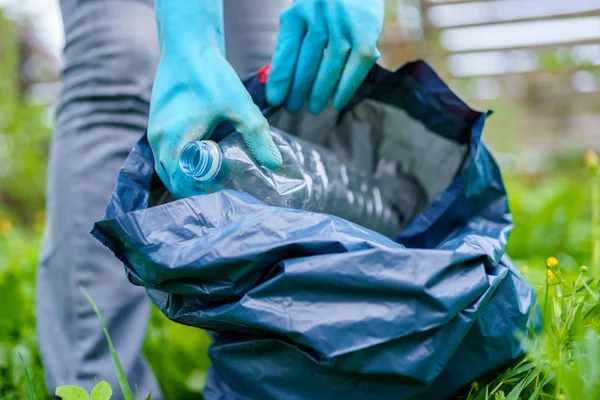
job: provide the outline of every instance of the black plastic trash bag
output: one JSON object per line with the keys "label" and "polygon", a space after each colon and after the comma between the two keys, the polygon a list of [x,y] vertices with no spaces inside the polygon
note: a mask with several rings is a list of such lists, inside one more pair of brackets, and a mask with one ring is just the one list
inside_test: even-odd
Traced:
{"label": "black plastic trash bag", "polygon": [[[424,62],[409,63],[394,73],[374,67],[349,108],[341,112],[331,109],[317,117],[306,114],[288,115],[281,111],[270,112],[272,125],[330,148],[341,158],[364,168],[376,179],[386,200],[398,210],[404,227],[395,241],[334,216],[268,206],[246,193],[227,191],[149,206],[164,188],[154,173],[153,157],[146,138],[142,139],[124,164],[104,220],[97,223],[92,233],[119,257],[131,282],[146,287],[155,304],[172,320],[211,331],[215,340],[210,350],[212,364],[205,391],[206,400],[366,399],[446,399],[469,382],[519,357],[523,353],[515,334],[527,327],[535,293],[504,254],[512,222],[499,169],[480,137],[486,116],[465,106]],[[257,104],[265,111],[264,84],[268,71],[264,69],[244,82]]]}

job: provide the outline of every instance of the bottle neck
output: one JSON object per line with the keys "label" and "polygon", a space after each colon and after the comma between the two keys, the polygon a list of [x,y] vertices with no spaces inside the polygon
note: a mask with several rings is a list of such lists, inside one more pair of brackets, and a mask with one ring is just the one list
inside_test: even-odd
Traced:
{"label": "bottle neck", "polygon": [[223,154],[217,143],[210,140],[203,140],[189,143],[182,149],[179,161],[181,171],[185,174],[200,182],[210,182],[217,176],[222,166]]}

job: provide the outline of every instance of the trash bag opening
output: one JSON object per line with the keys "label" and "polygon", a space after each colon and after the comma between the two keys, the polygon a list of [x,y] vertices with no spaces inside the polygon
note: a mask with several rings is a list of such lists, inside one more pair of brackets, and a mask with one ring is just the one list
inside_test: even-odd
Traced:
{"label": "trash bag opening", "polygon": [[350,110],[341,112],[329,108],[318,116],[311,115],[305,110],[292,115],[282,110],[275,113],[269,120],[272,125],[282,130],[331,150],[344,162],[353,165],[365,173],[381,191],[383,199],[393,207],[401,219],[401,226],[405,227],[437,198],[450,184],[465,164],[465,159],[468,155],[468,145],[451,140],[432,131],[420,120],[409,115],[406,110],[377,100],[365,99]]}
{"label": "trash bag opening", "polygon": [[[432,131],[421,120],[411,117],[406,110],[373,99],[365,99],[350,110],[342,112],[330,108],[318,116],[309,115],[305,110],[292,115],[280,109],[268,118],[272,126],[331,150],[340,160],[355,167],[365,173],[380,190],[384,201],[394,209],[399,217],[401,229],[405,227],[437,198],[451,183],[463,166],[468,155],[468,144],[457,142]],[[149,203],[149,207],[175,201],[158,178],[154,176]]]}

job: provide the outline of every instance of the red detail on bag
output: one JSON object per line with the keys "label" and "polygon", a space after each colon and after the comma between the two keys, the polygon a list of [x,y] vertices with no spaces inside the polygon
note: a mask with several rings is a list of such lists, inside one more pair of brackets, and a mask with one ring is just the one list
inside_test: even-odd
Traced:
{"label": "red detail on bag", "polygon": [[257,73],[257,76],[260,83],[265,84],[267,83],[268,76],[270,72],[270,70],[271,64],[266,64],[266,65],[260,68]]}

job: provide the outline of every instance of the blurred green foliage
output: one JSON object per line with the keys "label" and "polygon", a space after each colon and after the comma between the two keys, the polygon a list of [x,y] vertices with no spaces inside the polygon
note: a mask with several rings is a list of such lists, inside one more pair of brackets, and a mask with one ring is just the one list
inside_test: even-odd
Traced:
{"label": "blurred green foliage", "polygon": [[[27,397],[26,378],[20,356],[23,357],[25,366],[36,383],[35,388],[36,398],[45,399],[45,392],[43,386],[43,372],[38,353],[35,326],[35,312],[34,308],[35,296],[34,282],[35,278],[35,270],[38,254],[39,232],[23,232],[13,229],[9,232],[6,228],[0,235],[0,307],[0,399],[22,399]],[[0,221],[6,221],[4,215]]]}
{"label": "blurred green foliage", "polygon": [[207,351],[210,343],[210,338],[206,332],[196,328],[180,325],[169,320],[154,307],[144,349],[145,353],[160,384],[165,398],[179,400],[201,398],[201,393],[204,387],[206,372],[210,364]]}
{"label": "blurred green foliage", "polygon": [[[27,392],[23,363],[36,382],[42,382],[43,374],[37,350],[35,330],[35,317],[33,305],[35,297],[34,282],[36,261],[38,256],[39,232],[35,230],[25,233],[13,227],[22,223],[32,223],[44,203],[45,167],[50,128],[43,120],[48,109],[22,97],[20,85],[20,49],[18,25],[7,19],[0,9],[0,244],[0,398],[21,398]],[[37,391],[39,398],[43,398],[43,389],[38,384]]]}
{"label": "blurred green foliage", "polygon": [[545,258],[559,254],[565,263],[577,266],[590,263],[591,233],[591,211],[589,206],[591,199],[590,191],[585,189],[588,185],[584,171],[568,171],[505,177],[512,212],[516,228],[512,232],[509,240],[508,253],[515,259],[524,264],[531,263],[542,265]]}
{"label": "blurred green foliage", "polygon": [[36,103],[35,99],[27,97],[21,90],[21,71],[19,33],[19,25],[5,17],[0,8],[0,178],[0,209],[12,215],[14,222],[31,223],[35,217],[44,207],[46,171],[50,133],[51,129],[48,116],[50,111],[46,105]]}

